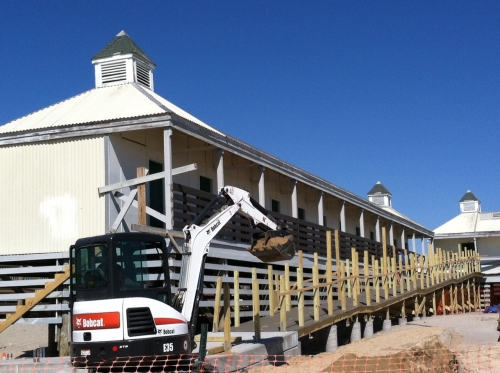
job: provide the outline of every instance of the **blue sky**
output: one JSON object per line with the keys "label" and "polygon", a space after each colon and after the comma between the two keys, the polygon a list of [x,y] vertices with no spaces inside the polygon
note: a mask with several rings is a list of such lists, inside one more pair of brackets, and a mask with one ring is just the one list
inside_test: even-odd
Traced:
{"label": "blue sky", "polygon": [[94,87],[91,58],[124,29],[156,64],[155,91],[212,126],[363,197],[378,180],[392,192],[394,208],[428,228],[434,229],[459,213],[459,200],[469,188],[481,200],[483,211],[500,211],[499,175],[500,105],[500,1],[122,1],[9,1],[0,2],[0,44],[3,64],[0,70],[0,125]]}

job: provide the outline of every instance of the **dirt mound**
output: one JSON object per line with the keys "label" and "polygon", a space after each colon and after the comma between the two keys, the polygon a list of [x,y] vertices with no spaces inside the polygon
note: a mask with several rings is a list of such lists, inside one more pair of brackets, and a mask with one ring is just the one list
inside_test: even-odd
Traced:
{"label": "dirt mound", "polygon": [[438,327],[406,327],[401,329],[378,333],[370,338],[359,340],[347,345],[343,346],[332,352],[327,352],[312,356],[299,356],[291,358],[285,366],[261,366],[250,369],[249,373],[293,373],[314,372],[351,373],[364,372],[368,373],[377,372],[407,372],[418,373],[422,372],[455,373],[463,373],[468,371],[459,369],[460,365],[451,350],[462,342],[462,336],[450,329]]}
{"label": "dirt mound", "polygon": [[445,373],[458,372],[458,362],[455,355],[447,348],[443,346],[437,337],[433,337],[432,339],[424,342],[423,345],[410,348],[409,350],[383,356],[365,356],[360,357],[354,354],[350,353],[344,355],[322,371],[334,373],[353,372],[363,372],[367,373],[384,372],[406,372],[419,373],[424,372]]}

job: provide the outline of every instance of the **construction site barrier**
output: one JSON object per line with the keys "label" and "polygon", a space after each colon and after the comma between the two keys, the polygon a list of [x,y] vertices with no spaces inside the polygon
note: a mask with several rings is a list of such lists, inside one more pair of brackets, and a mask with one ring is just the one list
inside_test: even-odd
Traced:
{"label": "construction site barrier", "polygon": [[[195,361],[186,356],[167,357],[161,356],[138,357],[119,359],[107,366],[98,366],[96,371],[119,372],[171,372],[175,371],[184,372],[199,372],[216,373],[242,371],[247,371],[251,373],[302,373],[306,372],[357,373],[395,372],[414,373],[432,372],[443,373],[459,373],[500,372],[500,345],[494,345],[472,346],[453,349],[442,346],[427,348],[425,346],[413,347],[406,350],[386,352],[378,355],[370,352],[371,356],[358,356],[352,353],[342,354],[341,350],[312,356],[260,355],[225,355],[218,357],[213,357],[200,367]],[[69,358],[46,358],[34,363],[32,359],[0,360],[0,372],[82,372],[86,371],[70,367]]]}

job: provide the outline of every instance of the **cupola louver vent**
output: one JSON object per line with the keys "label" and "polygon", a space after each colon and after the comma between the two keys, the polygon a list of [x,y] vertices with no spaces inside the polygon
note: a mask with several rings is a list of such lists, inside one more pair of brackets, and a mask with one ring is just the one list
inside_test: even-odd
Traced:
{"label": "cupola louver vent", "polygon": [[476,205],[474,201],[470,202],[464,202],[463,205],[463,212],[469,212],[476,211]]}
{"label": "cupola louver vent", "polygon": [[126,81],[127,78],[126,73],[126,60],[119,60],[117,61],[113,61],[101,64],[102,82],[104,84],[118,82],[122,81]]}
{"label": "cupola louver vent", "polygon": [[150,70],[146,67],[140,63],[136,63],[136,76],[137,82],[149,88],[150,88]]}

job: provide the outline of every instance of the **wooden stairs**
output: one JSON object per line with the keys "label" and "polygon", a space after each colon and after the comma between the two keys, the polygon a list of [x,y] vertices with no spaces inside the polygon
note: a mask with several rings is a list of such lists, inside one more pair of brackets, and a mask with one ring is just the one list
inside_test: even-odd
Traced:
{"label": "wooden stairs", "polygon": [[56,274],[54,280],[46,282],[44,289],[36,290],[35,292],[35,296],[31,298],[27,298],[24,305],[19,305],[14,313],[7,314],[5,322],[0,322],[0,333],[4,331],[8,327],[14,323],[22,317],[25,313],[29,311],[48,295],[69,278],[70,274],[70,267],[66,265],[64,273],[60,273]]}

